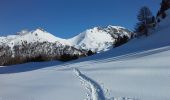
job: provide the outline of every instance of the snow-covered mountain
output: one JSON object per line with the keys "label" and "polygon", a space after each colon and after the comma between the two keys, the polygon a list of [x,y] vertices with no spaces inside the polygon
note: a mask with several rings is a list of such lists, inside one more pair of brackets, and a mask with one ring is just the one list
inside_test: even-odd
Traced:
{"label": "snow-covered mountain", "polygon": [[[14,63],[20,63],[29,61],[33,61],[29,59],[36,59],[43,58],[43,60],[48,60],[61,59],[60,56],[68,54],[72,56],[74,57],[72,58],[78,58],[73,56],[76,56],[74,55],[81,56],[86,56],[88,51],[88,50],[92,50],[94,52],[99,52],[106,51],[112,48],[116,42],[116,40],[120,37],[126,36],[129,40],[131,38],[132,32],[131,32],[126,29],[122,27],[114,26],[109,26],[105,28],[94,27],[96,28],[90,29],[70,39],[65,39],[59,38],[55,36],[50,33],[45,31],[42,29],[37,29],[32,31],[28,31],[24,30],[20,32],[19,32],[15,35],[10,35],[6,37],[0,37],[0,57],[4,59],[0,60],[1,61],[0,65],[4,65],[9,63],[14,64],[13,60],[17,58],[18,60],[19,61]],[[65,57],[66,60],[69,57]]]}
{"label": "snow-covered mountain", "polygon": [[67,45],[72,46],[78,49],[91,50],[97,52],[107,51],[108,50],[113,47],[115,42],[118,37],[126,36],[129,38],[131,38],[132,32],[122,27],[118,26],[113,26],[109,25],[109,26],[104,28],[96,27],[92,29],[89,29],[84,32],[83,32],[72,38],[68,39],[64,39],[56,37],[50,33],[47,32],[42,29],[38,29],[31,31],[27,31],[23,30],[23,31],[17,33],[17,35],[10,35],[6,37],[0,37],[0,44],[10,44],[8,45],[22,44],[24,41],[28,43],[39,42],[52,42],[50,43],[58,42],[62,44],[63,45]]}
{"label": "snow-covered mountain", "polygon": [[[78,58],[79,56],[83,56],[87,53],[85,51],[79,50],[70,45],[66,40],[59,38],[58,38],[51,34],[41,29],[36,29],[36,30],[28,32],[29,31],[22,31],[17,33],[17,35],[10,35],[6,37],[1,37],[0,44],[0,65],[5,65],[16,64],[33,61],[38,61],[57,60],[69,60]],[[65,59],[64,57],[65,55]]]}
{"label": "snow-covered mountain", "polygon": [[10,43],[17,44],[22,44],[23,40],[24,41],[28,43],[39,42],[51,42],[53,43],[58,41],[59,42],[64,45],[68,45],[68,42],[64,39],[63,39],[56,37],[50,33],[47,32],[42,29],[35,29],[37,30],[29,31],[31,32],[27,31],[23,30],[23,31],[17,33],[17,35],[10,35],[6,37],[0,37],[1,39],[0,38],[0,43],[8,43],[6,44]]}
{"label": "snow-covered mountain", "polygon": [[108,49],[113,48],[115,43],[119,36],[120,37],[126,36],[130,39],[133,34],[132,32],[127,29],[123,27],[117,26],[113,26],[109,25],[108,27],[103,27],[105,28],[99,27],[94,27],[93,29],[89,29],[72,38],[68,40],[73,46],[79,49],[92,50],[94,52],[100,52],[110,50]]}

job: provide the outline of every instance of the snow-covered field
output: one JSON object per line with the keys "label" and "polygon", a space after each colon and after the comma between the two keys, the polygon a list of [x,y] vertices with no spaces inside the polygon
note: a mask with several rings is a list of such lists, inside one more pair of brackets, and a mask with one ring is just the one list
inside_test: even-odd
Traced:
{"label": "snow-covered field", "polygon": [[[170,63],[169,61],[170,57],[170,47],[161,48],[139,54],[132,54],[126,57],[126,59],[122,58],[117,59],[116,57],[111,58],[100,61],[101,60],[96,60],[73,63],[63,64],[59,64],[55,66],[47,67],[34,70],[22,71],[10,70],[10,67],[2,67],[0,77],[0,100],[56,100],[54,99],[61,100],[85,100],[83,99],[92,100],[152,100],[169,100],[170,98]],[[21,68],[29,65],[28,63],[23,65],[17,65]],[[3,68],[6,68],[6,70],[2,71]],[[157,53],[152,54],[156,51]],[[42,65],[36,64],[40,66]],[[13,66],[14,68],[17,66]]]}

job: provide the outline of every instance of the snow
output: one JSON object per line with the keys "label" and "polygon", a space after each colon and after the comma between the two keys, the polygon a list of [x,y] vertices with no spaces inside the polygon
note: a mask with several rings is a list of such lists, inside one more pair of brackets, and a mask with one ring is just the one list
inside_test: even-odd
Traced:
{"label": "snow", "polygon": [[12,57],[16,56],[15,55],[14,48],[14,42],[12,41],[8,44],[11,49],[12,53]]}
{"label": "snow", "polygon": [[89,78],[83,74],[77,69],[74,69],[74,71],[76,74],[80,79],[80,80],[84,82],[86,88],[90,90],[89,91],[92,93],[88,94],[92,96],[89,98],[86,99],[97,100],[105,100],[105,97],[103,91],[100,86],[101,85],[97,85],[99,84],[97,83],[93,80]]}
{"label": "snow", "polygon": [[[0,74],[0,88],[4,91],[0,91],[0,96],[3,100],[7,99],[12,98],[12,100],[27,100],[28,98],[32,98],[38,100],[44,100],[48,99],[51,100],[55,99],[66,100],[81,100],[87,98],[87,92],[85,88],[79,82],[77,76],[84,80],[86,86],[88,87],[90,83],[92,90],[94,91],[90,94],[93,98],[97,98],[98,90],[98,86],[91,81],[91,78],[100,86],[103,92],[104,96],[110,100],[170,100],[169,92],[170,93],[169,81],[170,83],[170,65],[169,61],[170,55],[170,49],[165,51],[154,54],[151,53],[144,56],[145,57],[140,57],[141,54],[136,54],[134,58],[130,56],[130,59],[120,59],[116,61],[108,61],[102,62],[98,61],[94,62],[93,61],[87,62],[81,62],[73,64],[69,63],[65,65],[60,64],[55,66],[46,66],[46,68],[41,68],[36,70],[17,73],[8,73]],[[76,78],[73,68],[77,68],[82,72],[78,72]],[[83,72],[84,74],[80,73]]]}
{"label": "snow", "polygon": [[70,39],[67,40],[75,47],[79,49],[92,50],[94,52],[99,52],[99,53],[103,51],[107,51],[111,49],[111,47],[112,49],[115,41],[115,38],[119,37],[118,36],[117,34],[121,35],[119,36],[123,36],[125,35],[129,37],[130,38],[132,34],[130,34],[132,33],[123,27],[119,26],[114,26],[110,25],[108,26],[103,28],[101,27],[95,27],[91,29],[89,29]]}
{"label": "snow", "polygon": [[[86,95],[78,93],[82,92],[84,91],[79,89],[81,88],[79,85],[76,78],[72,74],[72,72],[57,72],[54,70],[49,71],[45,70],[40,70],[42,71],[34,71],[30,72],[33,74],[27,73],[22,73],[5,75],[1,75],[1,79],[5,80],[4,81],[0,83],[1,86],[0,87],[1,88],[0,95],[1,100],[48,100],[46,99],[51,100],[55,99],[66,100],[80,100]],[[79,94],[78,98],[77,95],[77,94]],[[1,87],[4,86],[6,87]],[[68,79],[69,77],[69,81]]]}
{"label": "snow", "polygon": [[165,27],[170,25],[170,20],[167,19],[170,19],[170,15],[169,17],[170,13],[170,10],[168,10],[164,12],[169,16],[166,16],[165,20],[161,18],[163,17],[158,16],[160,17],[157,18],[161,19],[161,22],[159,26],[161,28],[167,28]]}
{"label": "snow", "polygon": [[100,30],[96,27],[92,29],[90,29],[82,33],[77,36],[76,36],[69,40],[72,45],[75,45],[76,48],[81,48],[86,50],[86,49],[94,51],[107,51],[110,46],[111,48],[111,45],[113,45],[114,40],[111,36],[111,35],[106,32],[102,30]]}
{"label": "snow", "polygon": [[6,37],[2,36],[4,37],[0,37],[0,44],[4,44],[16,38],[18,36],[14,35],[10,35]]}
{"label": "snow", "polygon": [[[125,35],[129,37],[130,38],[132,34],[130,33],[133,32],[121,26],[115,26],[109,25],[106,29],[107,32],[112,31],[110,30],[116,29],[116,30],[117,31],[119,32],[113,32],[113,33],[117,33],[122,36]],[[115,31],[115,30],[114,30],[114,31]]]}
{"label": "snow", "polygon": [[0,45],[6,42],[6,41],[5,37],[0,37]]}

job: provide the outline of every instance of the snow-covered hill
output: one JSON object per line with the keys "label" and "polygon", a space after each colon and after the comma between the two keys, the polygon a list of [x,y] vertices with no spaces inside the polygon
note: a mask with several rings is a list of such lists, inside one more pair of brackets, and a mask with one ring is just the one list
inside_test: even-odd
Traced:
{"label": "snow-covered hill", "polygon": [[72,38],[68,40],[73,46],[79,49],[92,50],[94,52],[100,52],[110,50],[111,47],[112,49],[115,43],[117,38],[120,37],[127,36],[128,38],[132,38],[130,37],[134,34],[132,32],[128,30],[123,27],[118,26],[114,26],[108,25],[110,26],[102,28],[100,27],[94,27],[93,29],[89,29]]}

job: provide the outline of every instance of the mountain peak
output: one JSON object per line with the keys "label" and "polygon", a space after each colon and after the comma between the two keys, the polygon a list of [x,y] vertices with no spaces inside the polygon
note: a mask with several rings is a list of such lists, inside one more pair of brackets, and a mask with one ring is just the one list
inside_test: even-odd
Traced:
{"label": "mountain peak", "polygon": [[24,35],[29,33],[29,31],[25,29],[26,30],[23,30],[19,32],[16,33],[16,35]]}
{"label": "mountain peak", "polygon": [[41,32],[47,33],[47,31],[46,31],[42,28],[38,28],[33,31],[34,32],[38,32],[36,33]]}
{"label": "mountain peak", "polygon": [[22,36],[28,34],[29,34],[33,33],[31,34],[36,33],[49,33],[47,32],[43,29],[41,28],[37,28],[37,29],[30,31],[29,31],[26,29],[25,29],[21,31],[16,33],[16,35],[18,35]]}
{"label": "mountain peak", "polygon": [[92,50],[94,52],[100,52],[109,50],[114,45],[115,41],[118,37],[126,36],[130,38],[132,34],[132,32],[125,28],[120,26],[114,26],[110,25],[106,27],[95,27],[91,29],[87,29],[87,30],[74,37],[70,39],[69,40],[70,43],[74,46],[79,49]]}
{"label": "mountain peak", "polygon": [[32,31],[29,32],[32,34],[50,34],[52,33],[48,33],[48,32],[41,28],[38,28]]}
{"label": "mountain peak", "polygon": [[107,28],[111,28],[120,29],[127,29],[121,26],[118,26],[108,25]]}

